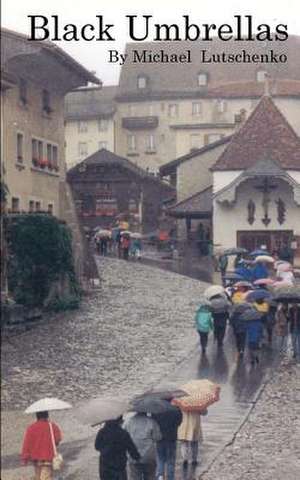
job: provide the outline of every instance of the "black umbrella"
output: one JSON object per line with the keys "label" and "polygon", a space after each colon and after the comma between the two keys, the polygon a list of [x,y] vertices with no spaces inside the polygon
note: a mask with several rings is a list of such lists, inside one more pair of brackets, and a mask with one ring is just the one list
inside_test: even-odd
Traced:
{"label": "black umbrella", "polygon": [[151,390],[147,391],[142,394],[138,395],[133,398],[132,402],[142,400],[146,398],[148,399],[152,399],[156,400],[157,399],[168,400],[170,401],[175,398],[179,398],[187,395],[186,394],[183,390],[177,389],[172,390],[170,389],[166,389],[164,390]]}
{"label": "black umbrella", "polygon": [[162,414],[169,412],[177,411],[178,409],[172,405],[166,400],[159,398],[151,398],[151,396],[133,400],[130,403],[130,410],[140,413]]}
{"label": "black umbrella", "polygon": [[257,310],[253,307],[249,307],[245,312],[240,315],[241,320],[246,321],[250,321],[257,320],[261,319],[262,315],[262,313]]}
{"label": "black umbrella", "polygon": [[300,294],[295,293],[291,292],[292,293],[287,292],[285,293],[278,294],[272,299],[276,302],[281,303],[300,303]]}
{"label": "black umbrella", "polygon": [[233,247],[235,248],[230,248],[224,251],[224,255],[228,256],[235,255],[244,254],[248,253],[247,249],[239,247]]}
{"label": "black umbrella", "polygon": [[212,298],[210,302],[210,308],[213,313],[220,313],[227,312],[229,308],[229,302],[223,297],[224,298],[221,297],[217,298]]}
{"label": "black umbrella", "polygon": [[225,281],[226,280],[235,281],[244,280],[244,277],[236,273],[229,273],[224,276]]}

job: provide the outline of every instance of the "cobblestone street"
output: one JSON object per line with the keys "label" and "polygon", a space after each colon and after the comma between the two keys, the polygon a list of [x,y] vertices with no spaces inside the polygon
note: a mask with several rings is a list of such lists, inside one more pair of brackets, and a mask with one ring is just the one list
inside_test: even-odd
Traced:
{"label": "cobblestone street", "polygon": [[[193,316],[205,284],[193,279],[146,266],[117,260],[100,258],[99,266],[102,278],[101,288],[93,296],[86,299],[80,310],[55,317],[48,322],[41,323],[32,330],[4,342],[2,350],[2,394],[3,424],[2,433],[5,440],[2,448],[3,468],[18,466],[18,453],[20,449],[24,426],[32,419],[22,414],[22,410],[29,404],[40,397],[54,395],[74,404],[83,399],[103,394],[134,393],[155,384],[191,351],[197,341],[194,330]],[[86,435],[88,429],[73,427],[72,414],[57,415],[64,429],[66,443]],[[18,478],[4,470],[2,479]]]}

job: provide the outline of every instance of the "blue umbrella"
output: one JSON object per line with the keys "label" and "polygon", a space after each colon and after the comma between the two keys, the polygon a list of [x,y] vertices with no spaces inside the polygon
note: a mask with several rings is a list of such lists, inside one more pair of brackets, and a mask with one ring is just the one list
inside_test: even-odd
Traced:
{"label": "blue umbrella", "polygon": [[271,294],[270,292],[264,289],[257,289],[257,290],[249,292],[246,297],[246,300],[249,302],[254,302],[258,300],[261,300],[270,299],[272,295]]}
{"label": "blue umbrella", "polygon": [[257,249],[253,251],[250,254],[250,256],[257,257],[255,256],[265,255],[270,256],[270,254],[267,250],[261,249]]}

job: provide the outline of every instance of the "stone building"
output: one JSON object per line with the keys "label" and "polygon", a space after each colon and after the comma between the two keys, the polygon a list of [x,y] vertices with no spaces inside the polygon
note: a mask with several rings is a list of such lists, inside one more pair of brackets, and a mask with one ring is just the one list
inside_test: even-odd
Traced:
{"label": "stone building", "polygon": [[103,148],[115,152],[115,124],[114,117],[116,109],[114,98],[117,92],[117,87],[113,86],[104,86],[102,87],[90,87],[78,89],[69,93],[65,99],[65,126],[66,148],[66,157],[67,169],[72,167],[97,151]]}
{"label": "stone building", "polygon": [[158,228],[159,220],[163,213],[164,202],[175,196],[175,190],[157,177],[153,176],[130,161],[102,148],[69,170],[67,174],[67,179],[71,187],[77,210],[78,215],[83,225],[92,228],[99,226],[104,227],[113,226],[120,215],[130,221],[130,228],[140,229],[144,232],[148,232]]}
{"label": "stone building", "polygon": [[46,210],[60,217],[64,215],[61,206],[61,194],[65,180],[64,123],[64,97],[67,92],[89,82],[99,83],[98,79],[57,46],[49,42],[29,42],[27,36],[5,29],[1,29],[1,56],[3,73],[1,85],[1,96],[4,100],[2,106],[2,158],[3,178],[9,189],[7,208],[12,212]]}
{"label": "stone building", "polygon": [[[225,52],[238,53],[246,46],[240,41],[221,42],[216,39],[208,44],[204,42],[168,42],[130,43],[125,47],[128,58],[121,70],[117,99],[116,134],[116,153],[134,160],[140,166],[156,172],[163,164],[231,134],[235,131],[236,121],[250,115],[264,92],[266,75],[270,77],[270,90],[276,104],[287,118],[295,130],[300,134],[300,119],[297,113],[300,101],[300,62],[299,57],[300,37],[292,36],[283,45],[272,44],[273,51],[282,50],[288,55],[288,64],[255,63],[236,64],[228,63],[201,63],[199,52],[203,48],[212,53]],[[192,62],[188,64],[173,63],[133,62],[134,52],[158,54],[163,50],[166,54],[190,51]],[[252,42],[247,48],[248,53],[266,54],[266,45],[262,42]]]}

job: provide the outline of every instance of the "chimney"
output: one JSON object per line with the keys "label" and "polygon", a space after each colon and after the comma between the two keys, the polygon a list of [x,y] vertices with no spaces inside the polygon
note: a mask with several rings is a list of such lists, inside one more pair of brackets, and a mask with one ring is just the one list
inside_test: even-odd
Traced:
{"label": "chimney", "polygon": [[236,130],[240,129],[241,126],[245,123],[247,116],[247,112],[245,109],[241,109],[239,113],[237,114],[235,114],[234,118],[235,122]]}

